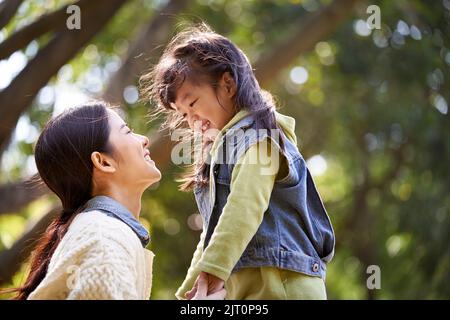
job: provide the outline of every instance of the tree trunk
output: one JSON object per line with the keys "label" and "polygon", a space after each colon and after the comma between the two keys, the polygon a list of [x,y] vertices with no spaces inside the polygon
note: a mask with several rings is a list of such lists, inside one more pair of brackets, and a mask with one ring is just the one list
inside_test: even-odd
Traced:
{"label": "tree trunk", "polygon": [[0,30],[6,26],[14,15],[19,7],[23,1],[24,0],[5,0],[0,6]]}
{"label": "tree trunk", "polygon": [[27,259],[37,243],[41,235],[46,229],[53,219],[56,216],[62,211],[61,207],[57,206],[53,208],[39,220],[30,227],[22,236],[19,240],[17,240],[11,248],[4,250],[0,252],[0,285],[11,281],[12,277],[20,267],[21,263]]}
{"label": "tree trunk", "polygon": [[11,84],[0,93],[0,149],[4,150],[9,141],[11,134],[14,129],[19,118],[33,100],[39,91],[63,65],[73,57],[77,52],[81,48],[100,31],[109,20],[125,2],[125,0],[96,0],[103,5],[97,10],[84,12],[82,22],[82,26],[80,30],[65,30],[57,35],[42,49],[37,54],[27,65],[11,83]]}
{"label": "tree trunk", "polygon": [[[44,15],[36,21],[28,25],[17,31],[12,35],[0,43],[0,59],[4,59],[16,51],[23,48],[32,41],[50,31],[62,31],[66,26],[66,20],[69,16],[66,12],[67,8],[70,4],[68,4],[60,9],[51,13]],[[94,7],[94,4],[98,6],[99,2],[86,0],[81,0],[72,4],[74,4],[80,7],[81,12],[86,12]]]}
{"label": "tree trunk", "polygon": [[0,186],[0,214],[11,213],[16,212],[20,210],[27,204],[35,200],[48,193],[49,189],[44,184],[39,181],[39,175],[34,175],[33,177],[14,183],[8,183]]}

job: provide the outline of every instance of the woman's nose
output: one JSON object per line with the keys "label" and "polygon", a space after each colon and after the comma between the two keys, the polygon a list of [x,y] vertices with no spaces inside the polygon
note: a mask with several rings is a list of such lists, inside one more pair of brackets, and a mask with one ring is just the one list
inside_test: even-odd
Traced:
{"label": "woman's nose", "polygon": [[149,146],[149,141],[148,137],[144,136],[141,136],[142,141],[143,143],[143,147],[145,148]]}

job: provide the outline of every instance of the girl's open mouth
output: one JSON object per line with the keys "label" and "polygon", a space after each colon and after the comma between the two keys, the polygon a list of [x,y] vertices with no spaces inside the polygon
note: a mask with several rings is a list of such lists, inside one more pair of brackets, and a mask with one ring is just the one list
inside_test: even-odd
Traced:
{"label": "girl's open mouth", "polygon": [[204,122],[203,121],[201,129],[203,133],[207,130],[209,129],[211,124],[209,120],[208,120]]}

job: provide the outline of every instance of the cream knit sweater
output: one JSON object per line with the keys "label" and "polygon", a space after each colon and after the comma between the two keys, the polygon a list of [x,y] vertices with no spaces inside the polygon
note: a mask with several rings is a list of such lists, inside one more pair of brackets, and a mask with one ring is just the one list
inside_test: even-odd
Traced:
{"label": "cream knit sweater", "polygon": [[133,231],[123,222],[96,210],[81,213],[74,218],[67,232],[56,249],[51,259],[46,276],[36,289],[29,295],[28,299],[149,299],[152,281],[152,267],[154,254],[150,251],[143,248],[139,239]]}

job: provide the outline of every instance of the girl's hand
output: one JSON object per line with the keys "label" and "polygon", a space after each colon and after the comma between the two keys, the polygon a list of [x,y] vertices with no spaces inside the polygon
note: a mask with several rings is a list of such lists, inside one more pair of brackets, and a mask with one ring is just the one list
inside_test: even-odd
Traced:
{"label": "girl's hand", "polygon": [[203,300],[223,300],[226,295],[226,291],[224,288],[224,281],[210,274],[203,272],[201,272],[197,278],[192,289],[185,294],[186,299]]}

